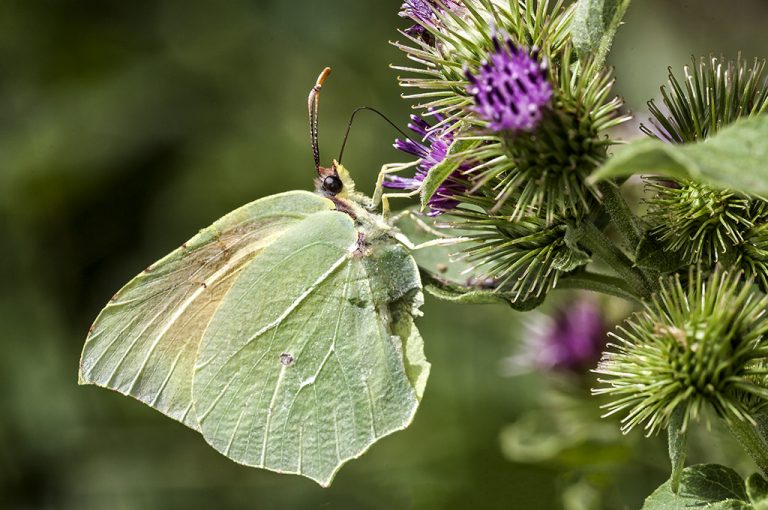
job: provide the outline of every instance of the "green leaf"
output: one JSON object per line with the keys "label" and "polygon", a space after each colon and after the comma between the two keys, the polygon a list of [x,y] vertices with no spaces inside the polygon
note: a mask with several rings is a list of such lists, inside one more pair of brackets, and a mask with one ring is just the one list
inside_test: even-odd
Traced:
{"label": "green leaf", "polygon": [[571,32],[575,47],[581,59],[593,57],[599,67],[603,63],[609,51],[616,32],[630,4],[630,0],[577,0],[574,17],[571,27]]}
{"label": "green leaf", "polygon": [[641,305],[641,300],[626,284],[622,278],[603,274],[593,273],[585,271],[575,271],[557,280],[556,289],[571,289],[588,290],[594,292],[615,296],[620,298]]}
{"label": "green leaf", "polygon": [[746,483],[746,489],[749,500],[752,504],[755,510],[768,510],[768,482],[759,474],[755,473],[748,477]]}
{"label": "green leaf", "polygon": [[476,146],[479,142],[475,140],[456,139],[451,145],[446,156],[441,162],[430,169],[422,185],[420,193],[422,210],[426,209],[429,201],[435,194],[448,177],[464,162],[464,158],[460,156],[464,152]]}
{"label": "green leaf", "polygon": [[747,501],[747,496],[743,479],[733,470],[723,466],[712,464],[690,466],[682,471],[679,493],[675,494],[671,489],[671,482],[667,481],[646,499],[643,510],[679,510],[700,508],[710,510],[745,510],[751,508]]}
{"label": "green leaf", "polygon": [[768,413],[762,412],[756,416],[756,427],[759,435],[764,438],[768,438]]}
{"label": "green leaf", "polygon": [[668,445],[669,453],[672,469],[670,480],[670,487],[673,493],[677,494],[679,492],[680,484],[685,464],[685,460],[687,452],[687,433],[685,419],[686,415],[684,406],[678,406],[671,416],[670,423],[667,430],[668,434]]}
{"label": "green leaf", "polygon": [[703,141],[685,145],[672,145],[659,140],[645,139],[630,144],[589,177],[592,182],[617,177],[625,177],[636,173],[657,174],[677,178],[685,178],[711,185],[715,187],[734,190],[752,194],[768,194],[768,114],[738,120],[715,135]]}
{"label": "green leaf", "polygon": [[[327,487],[342,464],[363,454],[375,441],[410,424],[421,400],[430,367],[423,354],[423,342],[412,320],[424,300],[416,261],[398,243],[360,228],[381,219],[369,218],[357,225],[349,215],[336,209],[332,201],[307,192],[291,192],[259,200],[224,217],[130,282],[100,314],[87,340],[81,361],[80,382],[105,386],[133,396],[196,429],[217,450],[239,463],[285,473],[302,474]],[[355,210],[358,218],[366,212]]]}

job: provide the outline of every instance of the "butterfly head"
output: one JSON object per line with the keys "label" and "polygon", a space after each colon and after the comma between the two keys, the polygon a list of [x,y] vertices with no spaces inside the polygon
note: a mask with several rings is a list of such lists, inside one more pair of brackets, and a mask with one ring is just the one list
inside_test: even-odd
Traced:
{"label": "butterfly head", "polygon": [[331,167],[318,167],[318,176],[316,180],[316,191],[324,195],[343,198],[347,198],[355,195],[355,184],[346,168],[334,160]]}

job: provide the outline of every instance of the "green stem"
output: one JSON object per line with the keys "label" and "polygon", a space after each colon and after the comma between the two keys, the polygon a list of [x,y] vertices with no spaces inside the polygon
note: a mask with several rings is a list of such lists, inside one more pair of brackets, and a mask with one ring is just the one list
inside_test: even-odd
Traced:
{"label": "green stem", "polygon": [[643,237],[643,231],[636,216],[633,214],[621,193],[618,185],[611,181],[604,181],[598,184],[598,188],[603,196],[603,203],[613,222],[631,250],[634,251],[640,243]]}
{"label": "green stem", "polygon": [[576,289],[596,292],[617,297],[636,303],[641,303],[639,296],[635,294],[633,290],[626,285],[622,279],[612,276],[585,271],[580,273],[569,275],[559,280],[555,289]]}
{"label": "green stem", "polygon": [[746,420],[731,419],[727,421],[728,426],[732,434],[733,434],[764,474],[768,475],[768,446],[759,433],[756,427]]}
{"label": "green stem", "polygon": [[633,265],[632,261],[602,232],[592,222],[583,222],[577,228],[576,233],[581,244],[599,258],[609,265],[633,291],[635,295],[641,298],[646,298],[650,297],[652,290],[641,271]]}
{"label": "green stem", "polygon": [[671,488],[673,493],[677,494],[679,489],[687,453],[687,436],[686,409],[684,405],[679,405],[672,414],[668,429],[668,447],[672,470],[670,481]]}

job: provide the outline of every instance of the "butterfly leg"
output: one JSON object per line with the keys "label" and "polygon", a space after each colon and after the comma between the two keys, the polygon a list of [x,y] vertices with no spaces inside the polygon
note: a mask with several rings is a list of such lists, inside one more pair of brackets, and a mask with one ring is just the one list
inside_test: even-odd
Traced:
{"label": "butterfly leg", "polygon": [[436,237],[446,239],[455,237],[447,234],[426,223],[419,214],[415,213],[412,209],[407,209],[398,213],[391,217],[390,222],[391,224],[395,224],[403,218],[407,217],[413,221],[420,229],[427,233]]}
{"label": "butterfly leg", "polygon": [[380,203],[382,206],[382,214],[385,215],[389,213],[389,198],[409,198],[416,195],[421,191],[418,188],[408,192],[388,193],[384,193],[384,182],[387,175],[400,172],[418,165],[419,160],[408,163],[393,163],[383,165],[378,176],[372,200],[372,204],[371,209],[375,209]]}

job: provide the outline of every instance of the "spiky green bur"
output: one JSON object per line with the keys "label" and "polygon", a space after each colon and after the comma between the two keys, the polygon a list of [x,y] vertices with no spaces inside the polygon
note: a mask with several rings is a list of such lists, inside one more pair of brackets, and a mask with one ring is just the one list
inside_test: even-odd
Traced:
{"label": "spiky green bur", "polygon": [[622,430],[626,432],[637,426],[643,426],[648,434],[656,433],[667,426],[674,411],[681,407],[684,412],[683,426],[698,418],[704,406],[709,404],[723,419],[754,422],[754,417],[765,409],[768,396],[768,380],[766,376],[766,357],[768,353],[768,318],[765,313],[768,297],[755,289],[750,282],[744,283],[739,272],[728,273],[718,267],[710,276],[703,276],[701,270],[691,271],[687,284],[682,283],[679,275],[662,283],[661,291],[643,310],[629,319],[612,336],[617,342],[609,344],[595,372],[601,376],[598,380],[600,386],[592,393],[609,397],[611,401],[604,405],[608,415],[623,413]]}
{"label": "spiky green bur", "polygon": [[[531,215],[544,216],[548,223],[554,223],[556,216],[581,217],[601,198],[596,189],[583,181],[605,158],[607,147],[612,143],[604,134],[605,130],[628,119],[617,114],[622,102],[610,95],[612,80],[599,66],[588,62],[576,62],[571,47],[569,30],[573,15],[572,7],[565,8],[562,2],[493,2],[485,0],[464,2],[465,10],[456,12],[448,10],[440,14],[441,24],[428,28],[434,37],[433,45],[406,35],[413,45],[395,44],[412,60],[424,67],[394,67],[424,76],[400,78],[402,87],[425,89],[403,97],[418,101],[414,107],[442,115],[460,131],[459,136],[483,142],[465,154],[472,167],[465,172],[472,185],[470,193],[478,194],[481,189],[494,200],[490,211],[496,215],[504,203],[515,203],[508,219],[512,221]],[[495,51],[494,38],[505,33],[518,48],[536,48],[539,58],[548,65],[548,78],[553,88],[552,101],[536,129],[529,131],[494,131],[491,123],[477,115],[475,101],[468,90],[466,76],[480,73],[484,64]]]}
{"label": "spiky green bur", "polygon": [[543,296],[556,285],[562,275],[590,262],[589,255],[578,248],[570,239],[565,224],[548,225],[542,218],[529,217],[510,223],[506,215],[496,216],[462,208],[455,214],[465,219],[461,226],[466,236],[472,239],[472,245],[463,251],[470,263],[474,264],[474,272],[493,282],[496,289],[514,296],[515,302]]}
{"label": "spiky green bur", "polygon": [[647,134],[674,143],[688,143],[705,139],[740,118],[763,114],[768,108],[768,78],[765,73],[766,62],[755,59],[751,64],[740,58],[735,61],[723,62],[715,57],[693,59],[691,67],[684,66],[684,81],[680,82],[670,68],[668,87],[661,86],[662,107],[653,100],[648,103],[651,114],[650,126],[642,125],[641,129]]}
{"label": "spiky green bur", "polygon": [[[765,220],[768,216],[765,198],[715,188],[689,180],[659,179],[648,179],[649,188],[655,193],[649,200],[648,220],[651,234],[668,251],[679,252],[687,263],[694,264],[702,262],[710,264],[732,255],[747,274],[756,276],[763,286],[768,278],[768,252],[762,250]],[[662,105],[650,100],[649,108],[653,116],[648,126],[644,125],[640,128],[650,136],[676,144],[690,143],[706,139],[739,118],[764,114],[768,108],[768,78],[765,73],[765,61],[756,60],[749,64],[743,60],[723,62],[717,58],[701,59],[684,68],[684,80],[678,80],[670,68],[668,87],[661,87]]]}
{"label": "spiky green bur", "polygon": [[764,292],[768,291],[768,224],[764,222],[746,231],[744,243],[743,242],[738,253],[738,262],[749,278],[753,278],[758,282]]}
{"label": "spiky green bur", "polygon": [[[768,212],[768,201],[758,197],[750,197],[728,190],[720,190],[692,181],[672,181],[668,179],[648,178],[647,182],[648,188],[656,193],[650,200],[647,218],[651,235],[661,243],[667,251],[678,252],[687,264],[705,263],[712,265],[728,253],[735,255],[744,243],[749,232],[764,221]],[[753,251],[751,256],[760,256]]]}

